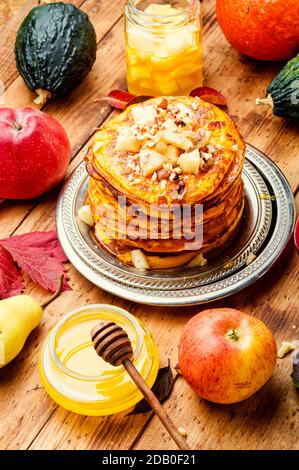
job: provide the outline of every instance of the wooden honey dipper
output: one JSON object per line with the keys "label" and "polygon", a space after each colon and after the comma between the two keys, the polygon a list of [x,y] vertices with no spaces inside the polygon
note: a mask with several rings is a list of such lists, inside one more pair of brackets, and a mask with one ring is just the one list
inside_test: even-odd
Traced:
{"label": "wooden honey dipper", "polygon": [[95,350],[102,359],[114,366],[118,366],[122,364],[148,403],[157,415],[162,423],[165,427],[170,435],[177,445],[180,450],[191,450],[186,441],[180,433],[171,419],[168,415],[159,401],[131,361],[133,355],[133,351],[130,339],[122,327],[113,322],[107,321],[103,321],[94,327],[91,332],[91,336]]}

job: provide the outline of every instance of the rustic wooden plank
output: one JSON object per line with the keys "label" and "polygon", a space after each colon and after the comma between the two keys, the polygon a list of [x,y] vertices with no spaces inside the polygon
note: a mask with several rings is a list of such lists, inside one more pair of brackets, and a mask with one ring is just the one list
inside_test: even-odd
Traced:
{"label": "rustic wooden plank", "polygon": [[[1,52],[0,63],[0,68],[1,72],[0,79],[6,87],[15,79],[18,74],[15,64],[14,52],[13,54],[16,33],[24,17],[28,14],[32,7],[36,5],[36,2],[33,0],[22,1],[23,5],[19,4],[20,7],[18,11],[11,19],[11,20],[5,23],[3,20],[0,35]],[[5,9],[7,16],[9,15],[8,10],[9,5],[5,4]]]}
{"label": "rustic wooden plank", "polygon": [[[238,404],[225,406],[213,404],[201,399],[191,390],[182,377],[176,383],[171,397],[165,405],[168,412],[176,422],[186,430],[189,444],[195,449],[248,449],[299,450],[298,438],[299,420],[298,394],[290,379],[291,367],[290,354],[283,359],[279,360],[271,380],[253,397]],[[242,292],[223,300],[210,304],[207,308],[227,307],[236,308],[262,319],[273,332],[278,345],[283,341],[292,341],[299,338],[298,305],[298,288],[299,264],[292,239],[282,258],[264,278]],[[152,417],[152,421],[134,447],[135,450],[165,448],[175,450],[175,446],[164,431],[156,417]],[[179,338],[181,329],[194,314],[204,310],[205,306],[191,308],[186,315],[176,316],[176,323],[171,329],[168,340],[172,343],[172,338]],[[177,351],[178,339],[175,346],[171,346],[171,360],[173,366],[177,363]],[[297,211],[299,214],[299,193],[295,199]],[[169,357],[169,351],[162,350],[162,354]],[[167,344],[167,340],[163,340],[161,344]]]}
{"label": "rustic wooden plank", "polygon": [[[235,51],[231,47],[224,37],[213,14],[209,23],[211,28],[205,37],[204,46],[204,76],[207,84],[223,92],[228,100],[228,111],[235,121],[245,140],[266,153],[270,158],[278,164],[280,168],[287,176],[293,190],[298,187],[299,160],[298,155],[298,127],[296,123],[282,119],[273,116],[270,108],[266,106],[258,106],[255,102],[257,97],[264,97],[267,86],[281,68],[281,64],[258,62],[241,56]],[[207,9],[206,13],[209,20],[212,9]],[[211,5],[211,1],[204,5],[204,9]]]}
{"label": "rustic wooden plank", "polygon": [[[5,102],[0,104],[3,106],[13,107],[32,106],[37,107],[33,102],[35,94],[29,91],[19,74],[15,66],[14,47],[15,36],[20,23],[33,6],[37,4],[37,0],[28,0],[19,13],[18,17],[14,17],[11,22],[8,23],[7,27],[8,31],[3,31],[0,35],[0,43],[1,47],[7,50],[7,55],[3,54],[0,59],[0,66],[1,74],[0,78],[5,86]],[[81,8],[89,17],[95,28],[98,44],[102,41],[103,38],[120,18],[122,14],[121,5],[122,7],[122,0],[117,0],[113,2],[98,0],[77,0],[73,1],[69,0],[65,3],[72,3]]]}
{"label": "rustic wooden plank", "polygon": [[[121,20],[110,34],[109,32],[108,17],[102,22],[103,16],[100,9],[96,8],[99,0],[88,0],[84,5],[92,18],[94,24],[98,26],[98,39],[100,35],[100,25],[103,25],[102,35],[104,39],[100,42],[97,59],[92,71],[86,80],[64,100],[57,100],[49,102],[43,110],[57,118],[67,130],[72,146],[72,155],[75,156],[93,132],[103,121],[110,112],[110,108],[94,100],[106,94],[115,86],[124,86],[123,78],[125,67],[123,59],[124,51],[120,48],[114,48],[113,44],[121,43],[123,37]],[[29,202],[11,202],[0,206],[0,233],[2,238],[11,234],[38,201]],[[6,91],[6,101],[5,106],[12,107],[18,107],[32,105],[33,96],[19,76]],[[103,11],[107,7],[110,12],[112,25],[119,16],[119,4],[118,12],[110,7],[110,2],[106,0],[102,5]],[[103,64],[107,55],[110,59],[104,69]],[[116,64],[121,78],[115,75]]]}
{"label": "rustic wooden plank", "polygon": [[[265,88],[270,79],[270,75],[261,77],[261,73],[257,70],[257,65],[250,61],[240,71],[239,62],[236,57],[232,57],[233,60],[228,61],[226,56],[229,52],[233,55],[229,46],[225,49],[220,41],[224,42],[218,31],[218,27],[215,31],[215,21],[206,41],[206,72],[207,82],[213,86],[217,86],[214,82],[219,76],[219,70],[224,69],[223,80],[217,87],[228,93],[230,105],[229,109],[233,116],[238,118],[240,128],[246,137],[248,123],[253,127],[257,122],[257,117],[260,121],[260,135],[267,126],[270,133],[274,123],[273,118],[268,117],[266,109],[253,106],[256,95],[262,96]],[[94,97],[100,96],[111,88],[104,83],[106,74],[110,74],[110,70],[106,70],[104,77],[103,70],[103,58],[110,53],[110,45],[113,49],[113,41],[118,44],[122,42],[121,27],[118,35],[106,39],[108,43],[104,49],[99,48],[99,56],[95,67],[87,81],[68,97],[67,101],[51,102],[44,109],[59,119],[69,132],[75,154],[82,144],[88,137],[88,131],[85,125],[81,125],[86,115],[93,116],[94,126],[98,125],[98,113],[99,105],[93,102]],[[31,94],[25,86],[20,76],[6,92],[8,105],[25,106],[31,102]],[[287,146],[286,139],[282,140],[289,161],[297,169],[299,164],[296,158],[296,145],[291,143],[295,140],[295,127],[288,134]],[[253,92],[251,99],[247,98],[243,108],[239,109],[240,97],[248,87],[248,77],[252,77],[252,83],[258,81],[258,87]],[[236,83],[241,83],[240,92],[235,95],[226,79],[226,72],[231,76],[236,76]],[[121,52],[120,56],[114,54],[109,62],[113,76],[114,63],[123,63],[123,56]],[[96,14],[93,0],[84,4],[94,23],[98,24],[92,16]],[[280,126],[285,133],[284,121],[274,118],[279,138]],[[125,68],[121,68],[119,76],[121,77],[117,82],[120,86],[125,84],[122,74]],[[95,80],[102,85],[97,94],[94,84]],[[296,184],[296,171],[292,171],[292,178]],[[256,143],[263,149],[262,139]],[[233,63],[231,67],[226,71],[227,63]],[[273,75],[275,66],[269,66]],[[76,113],[79,106],[82,112]],[[81,97],[82,101],[78,102],[78,97]],[[272,132],[275,136],[275,126]],[[209,11],[206,17],[210,17]],[[15,221],[19,224],[19,218]],[[100,10],[106,11],[104,7]],[[74,139],[72,134],[74,128]],[[2,222],[7,223],[4,218]],[[83,110],[81,105],[83,100]],[[253,107],[255,112],[251,112]],[[0,232],[2,227],[0,222]],[[216,68],[215,64],[219,64]],[[90,124],[92,126],[92,118]]]}
{"label": "rustic wooden plank", "polygon": [[[109,43],[106,39],[102,45],[97,64],[97,68],[92,78],[88,77],[89,85],[85,83],[68,98],[69,107],[65,107],[65,102],[52,102],[47,105],[48,112],[58,117],[69,132],[73,148],[73,156],[77,153],[92,132],[94,128],[98,126],[110,112],[110,107],[102,107],[93,100],[99,96],[99,90],[96,85],[92,85],[97,79],[103,68],[101,60],[103,53],[108,54],[118,62],[121,56],[117,50],[111,56]],[[32,417],[34,413],[21,417],[25,409],[30,409],[31,398],[30,391],[36,388],[37,377],[35,373],[26,384],[27,393],[19,409],[14,409],[15,403],[20,404],[19,400],[12,400],[13,416],[25,424],[19,427],[23,430],[18,438],[15,434],[14,426],[9,428],[6,442],[3,446],[9,445],[13,442],[16,447],[26,447],[38,431],[39,427],[32,426]],[[27,214],[38,201],[24,203],[4,203],[0,210],[0,229],[1,237],[7,236],[14,231]],[[100,33],[103,37],[108,33],[110,28],[120,16],[121,12],[117,9],[113,8],[110,2],[101,2],[103,11],[99,7],[99,1],[87,1],[84,6],[89,9],[89,14],[97,28],[98,38]],[[28,105],[31,101],[31,95],[20,78],[6,91],[7,105],[14,106]],[[46,206],[51,208],[52,217],[54,214],[54,210],[57,194],[57,190],[46,196]],[[45,229],[50,227],[47,221],[46,212],[42,221],[36,225],[36,230]],[[111,70],[111,78],[106,80],[108,91],[115,80],[114,75]],[[32,293],[44,297],[45,293],[37,287]],[[46,421],[50,415],[46,414],[41,417],[40,427],[44,424],[43,417]],[[8,367],[6,369],[4,382],[9,381],[10,374],[7,375]],[[51,415],[53,406],[49,407],[47,402],[46,407],[47,412]],[[81,115],[81,121],[74,120],[74,115]],[[6,390],[9,397],[11,389],[7,385]],[[22,100],[16,101],[16,96],[22,96]],[[89,119],[89,125],[86,127],[86,115]],[[26,438],[25,446],[21,437]],[[30,364],[25,370],[31,370]],[[3,434],[7,433],[4,425]],[[53,226],[53,216],[50,220]],[[27,426],[33,433],[28,432]],[[110,69],[106,67],[106,74]],[[76,112],[80,108],[80,113]],[[40,393],[38,388],[36,393]],[[28,378],[27,372],[25,378]],[[1,375],[1,383],[3,378]],[[30,292],[30,285],[28,286]]]}
{"label": "rustic wooden plank", "polygon": [[[294,168],[289,177],[294,188],[297,183],[296,175],[299,163],[296,157],[296,130],[294,126],[288,130],[285,121],[270,116],[270,110],[254,106],[256,95],[262,96],[268,83],[275,72],[276,65],[267,66],[267,73],[261,76],[261,72],[254,61],[240,62],[237,57],[236,53],[232,51],[228,45],[223,46],[223,39],[213,21],[211,30],[206,37],[206,47],[205,74],[209,84],[223,90],[229,97],[229,110],[237,121],[241,130],[246,138],[253,142],[263,150],[268,151],[268,149],[263,147],[263,132],[272,133],[273,137],[277,134],[277,140],[283,148],[284,154],[288,155],[286,163],[282,162],[281,166],[285,171],[285,165],[289,165]],[[75,153],[82,145],[82,133],[84,142],[88,137],[88,130],[83,124],[86,115],[90,116],[90,126],[99,124],[97,111],[100,108],[98,104],[93,102],[94,97],[99,97],[115,85],[124,86],[123,65],[123,53],[111,55],[110,50],[114,48],[113,41],[119,45],[122,41],[121,27],[118,34],[110,39],[108,34],[106,45],[103,49],[99,47],[99,56],[95,67],[87,81],[68,97],[67,101],[51,102],[44,109],[59,119],[69,132]],[[18,106],[26,105],[31,102],[31,94],[25,86],[20,78],[7,90],[7,101],[12,107],[16,102]],[[230,83],[226,79],[226,74],[236,78],[238,92],[234,92]],[[107,86],[106,74],[110,74],[110,69],[113,76],[121,78],[111,85]],[[108,64],[109,70],[103,70],[104,53],[113,58]],[[248,88],[254,92],[247,98],[240,109],[241,96],[248,94]],[[113,75],[115,63],[122,64],[119,74]],[[248,86],[248,77],[251,77],[251,83],[257,83],[256,87]],[[90,6],[91,2],[86,2],[89,6],[89,15],[93,10]],[[248,132],[256,126],[252,137]],[[285,133],[285,139],[280,139],[281,133]],[[93,86],[96,80],[101,86]],[[79,106],[82,112],[76,113]],[[224,70],[223,75],[220,74],[220,70]],[[271,157],[276,156],[269,151]],[[274,151],[277,144],[273,143]],[[211,17],[208,11],[207,18]],[[214,82],[219,79],[219,84]],[[74,139],[72,134],[74,128]],[[0,232],[2,227],[0,221]],[[228,64],[232,64],[229,68]]]}
{"label": "rustic wooden plank", "polygon": [[[71,284],[75,286],[74,292],[66,292],[45,310],[45,319],[37,330],[29,338],[28,345],[15,361],[5,369],[5,377],[0,369],[0,384],[4,379],[6,387],[1,387],[0,394],[0,411],[3,403],[12,403],[10,419],[2,424],[2,432],[0,438],[0,448],[7,448],[16,448],[25,449],[32,443],[31,448],[48,448],[49,445],[53,448],[84,448],[86,441],[91,448],[115,448],[130,447],[137,434],[142,428],[147,416],[134,416],[127,418],[120,426],[120,417],[105,418],[85,418],[69,413],[54,405],[40,386],[40,382],[37,372],[37,362],[36,339],[41,344],[49,330],[54,326],[60,316],[76,306],[94,303],[112,303],[126,308],[133,313],[137,307],[129,302],[119,299],[93,286],[87,281],[70,265],[69,270],[71,278]],[[54,213],[57,195],[57,190],[45,197],[43,203],[35,207],[16,232],[16,234],[39,230],[49,230],[55,227],[55,217]],[[44,300],[48,294],[40,288],[27,280],[26,291],[38,299]],[[38,441],[36,445],[34,438],[48,421],[52,423],[50,432],[53,436],[52,426],[60,428],[55,433],[58,441],[51,440],[49,444],[48,428],[38,434]],[[27,373],[18,377],[18,386],[16,390],[13,379],[10,383],[11,372],[19,369],[19,362]],[[89,144],[89,141],[72,163],[69,172],[82,160]],[[87,435],[83,441],[81,438],[81,429],[83,425]],[[69,435],[70,421],[74,431],[74,436]],[[21,421],[22,425],[17,428],[12,424]],[[120,439],[120,433],[124,433],[125,438]],[[33,393],[37,398],[32,400]]]}
{"label": "rustic wooden plank", "polygon": [[0,5],[0,27],[2,27],[15,15],[19,12],[20,8],[24,5],[25,1],[26,0],[6,0],[6,2],[1,2]]}
{"label": "rustic wooden plank", "polygon": [[[289,358],[279,362],[273,378],[258,394],[241,404],[226,407],[213,405],[197,398],[181,378],[177,383],[172,396],[166,405],[170,414],[178,425],[187,429],[190,444],[194,448],[277,448],[279,441],[281,447],[296,448],[297,442],[296,432],[298,424],[294,425],[298,411],[297,394],[291,383]],[[289,263],[290,253],[287,253],[282,264],[272,270],[272,276],[268,276],[249,289],[224,301],[216,302],[211,306],[228,306],[238,308],[262,318],[273,331],[278,342],[286,339],[292,340],[299,336],[299,325],[296,321],[297,303],[297,282],[299,267],[294,252]],[[138,429],[135,418],[125,418],[116,421],[108,419],[110,433],[102,439],[94,440],[97,426],[93,418],[77,417],[58,408],[54,413],[31,447],[35,449],[57,448],[69,449],[73,448],[106,449],[127,448],[129,441]],[[143,320],[154,333],[159,346],[160,356],[164,363],[169,357],[173,366],[177,363],[177,347],[181,329],[188,319],[204,307],[198,307],[173,309],[149,307],[135,305],[133,313]],[[135,448],[140,449],[175,448],[160,422],[155,417]],[[120,305],[132,311],[128,303],[106,294],[104,301]],[[102,293],[98,290],[97,297],[86,295],[86,302],[103,301]],[[114,438],[120,431],[126,438],[126,444]],[[102,418],[99,422],[100,430],[106,426]],[[133,427],[129,435],[127,426],[133,423]],[[288,436],[287,441],[281,440],[280,436]],[[82,442],[83,429],[86,435]],[[258,432],[254,432],[258,421]],[[290,283],[290,272],[293,279]]]}
{"label": "rustic wooden plank", "polygon": [[[195,449],[298,449],[299,412],[298,403],[298,395],[290,380],[291,365],[289,356],[279,361],[273,376],[269,383],[253,397],[240,404],[225,406],[210,404],[196,396],[181,377],[177,382],[173,394],[166,405],[168,412],[178,424],[187,430],[189,444]],[[263,96],[267,85],[277,72],[277,64],[258,63],[241,57],[224,41],[223,35],[212,19],[210,23],[215,30],[206,38],[205,75],[208,85],[223,91],[228,98],[230,111],[247,141],[264,151],[276,162],[286,175],[294,192],[298,192],[298,129],[294,123],[273,117],[270,109],[255,106],[255,97]],[[283,340],[293,340],[299,338],[299,326],[297,313],[299,264],[292,241],[290,246],[278,264],[273,267],[270,273],[253,286],[225,300],[213,303],[210,307],[220,307],[227,306],[240,309],[261,318],[272,330],[278,343]],[[175,446],[161,427],[157,418],[153,417],[152,421],[136,444],[135,449],[155,449],[160,448],[175,449]],[[194,308],[182,318],[178,316],[172,332],[161,342],[164,344],[179,336],[182,327],[195,313]],[[172,365],[177,362],[177,351],[173,354]],[[299,212],[299,198],[297,194],[296,203]],[[196,311],[202,311],[205,307],[198,307]]]}
{"label": "rustic wooden plank", "polygon": [[[92,442],[103,441],[97,435],[107,439],[107,434],[111,437],[110,432],[111,428],[115,430],[115,446],[118,440],[120,446],[129,446],[131,442],[129,428],[133,432],[141,426],[144,416],[134,417],[127,424],[126,432],[121,440],[119,425],[119,418],[113,417],[107,420],[101,419],[80,417],[71,413],[67,413],[56,406],[46,394],[41,385],[37,370],[38,351],[47,334],[62,315],[74,307],[75,297],[77,306],[97,302],[112,303],[113,299],[109,294],[103,293],[80,276],[73,268],[71,274],[73,284],[77,286],[75,291],[63,293],[58,303],[54,302],[46,309],[43,320],[40,326],[30,337],[23,351],[13,363],[0,371],[1,393],[0,409],[4,417],[9,409],[9,419],[1,419],[0,445],[2,449],[11,448],[25,449],[30,446],[35,437],[55,412],[56,420],[63,436],[64,444],[68,445],[67,441],[70,437],[70,447],[78,440],[84,447],[84,441],[81,430],[74,434],[74,441],[70,435],[70,428],[75,426],[72,422],[81,428],[84,424],[85,433],[89,435]],[[40,288],[28,289],[32,295],[39,299]],[[46,436],[45,447],[57,447],[52,438],[50,442]],[[119,301],[118,304],[128,308],[128,303]],[[48,228],[53,227],[53,218],[48,226]],[[53,434],[53,427],[50,433]]]}
{"label": "rustic wooden plank", "polygon": [[[188,441],[192,448],[199,449],[298,449],[299,413],[297,392],[291,381],[290,375],[291,371],[290,356],[279,361],[272,377],[266,386],[254,396],[240,404],[224,406],[209,403],[196,396],[181,377],[177,382],[173,394],[165,406],[173,420],[188,431]],[[284,340],[294,340],[299,338],[299,326],[297,313],[299,264],[293,247],[270,273],[257,283],[243,292],[223,301],[214,303],[211,307],[221,307],[226,306],[239,309],[262,319],[273,332],[278,343]],[[155,449],[159,448],[176,449],[155,416],[134,449]],[[170,334],[161,341],[165,343],[179,337],[181,329],[194,312],[183,317],[179,317]],[[172,360],[173,365],[178,360],[176,351]],[[205,307],[198,307],[196,311],[202,311]]]}

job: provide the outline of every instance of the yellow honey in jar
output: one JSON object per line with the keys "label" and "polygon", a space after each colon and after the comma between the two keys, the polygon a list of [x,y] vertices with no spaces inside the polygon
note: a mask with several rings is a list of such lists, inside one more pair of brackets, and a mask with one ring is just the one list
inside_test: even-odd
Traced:
{"label": "yellow honey in jar", "polygon": [[154,96],[169,95],[173,96],[188,95],[194,89],[202,85],[203,80],[202,35],[201,7],[199,0],[170,0],[153,2],[148,0],[128,0],[125,9],[125,32],[127,67],[127,73],[128,91],[136,95]]}
{"label": "yellow honey in jar", "polygon": [[94,349],[90,335],[92,329],[103,320],[113,321],[121,326],[127,333],[131,341],[134,353],[133,358],[133,363],[147,383],[151,388],[156,378],[159,366],[159,360],[157,347],[149,331],[132,315],[123,309],[110,305],[91,305],[73,311],[63,317],[49,334],[42,348],[39,363],[39,368],[43,385],[50,396],[56,403],[68,410],[85,415],[97,416],[129,412],[143,396],[123,367],[124,366],[114,367],[98,356]]}

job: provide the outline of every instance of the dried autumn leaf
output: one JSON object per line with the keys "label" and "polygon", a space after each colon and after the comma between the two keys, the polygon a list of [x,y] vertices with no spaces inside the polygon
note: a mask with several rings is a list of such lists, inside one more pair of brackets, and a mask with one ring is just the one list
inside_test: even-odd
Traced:
{"label": "dried autumn leaf", "polygon": [[0,300],[7,298],[18,295],[22,292],[23,288],[22,276],[15,264],[11,255],[5,248],[0,245]]}
{"label": "dried autumn leaf", "polygon": [[110,92],[107,97],[104,98],[108,103],[111,106],[117,109],[123,110],[130,105],[145,101],[150,98],[146,96],[137,96],[130,93],[126,91],[118,89],[115,89]]}
{"label": "dried autumn leaf", "polygon": [[[67,259],[59,243],[56,231],[48,232],[34,232],[22,235],[11,237],[0,241],[0,245],[6,249],[11,255],[13,259],[23,271],[27,273],[31,279],[45,289],[54,292],[57,288],[59,276],[66,271],[63,264]],[[64,275],[63,290],[69,290],[71,289],[66,280],[68,276]]]}
{"label": "dried autumn leaf", "polygon": [[214,89],[209,87],[200,87],[193,90],[190,94],[190,96],[194,97],[198,97],[205,101],[218,106],[227,106],[227,100],[225,96],[221,93]]}
{"label": "dried autumn leaf", "polygon": [[[159,369],[157,377],[152,389],[158,400],[162,403],[169,397],[171,393],[176,380],[173,375],[170,365],[169,361],[167,366]],[[150,406],[145,399],[142,399],[135,407],[133,411],[129,414],[138,414],[150,411],[151,407]]]}

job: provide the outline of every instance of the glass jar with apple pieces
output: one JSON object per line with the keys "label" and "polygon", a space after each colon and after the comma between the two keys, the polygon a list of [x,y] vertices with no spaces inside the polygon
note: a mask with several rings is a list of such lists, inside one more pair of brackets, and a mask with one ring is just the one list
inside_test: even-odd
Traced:
{"label": "glass jar with apple pieces", "polygon": [[202,71],[203,65],[202,60],[202,25],[201,6],[198,0],[191,0],[165,1],[161,3],[154,3],[148,0],[128,0],[125,9],[125,32],[127,67],[127,75],[128,89],[132,94],[151,96],[171,95],[175,96],[188,95],[193,89],[202,85],[203,77]]}
{"label": "glass jar with apple pieces", "polygon": [[75,310],[63,317],[49,334],[41,350],[39,362],[39,368],[43,384],[50,397],[61,406],[76,413],[91,416],[100,416],[121,413],[128,413],[144,397],[129,376],[123,366],[114,367],[98,356],[92,344],[90,332],[97,324],[104,320],[112,321],[120,325],[127,333],[131,341],[133,349],[133,362],[140,373],[150,387],[154,384],[159,368],[159,359],[157,347],[149,331],[133,316],[123,309],[110,305],[90,305]]}

